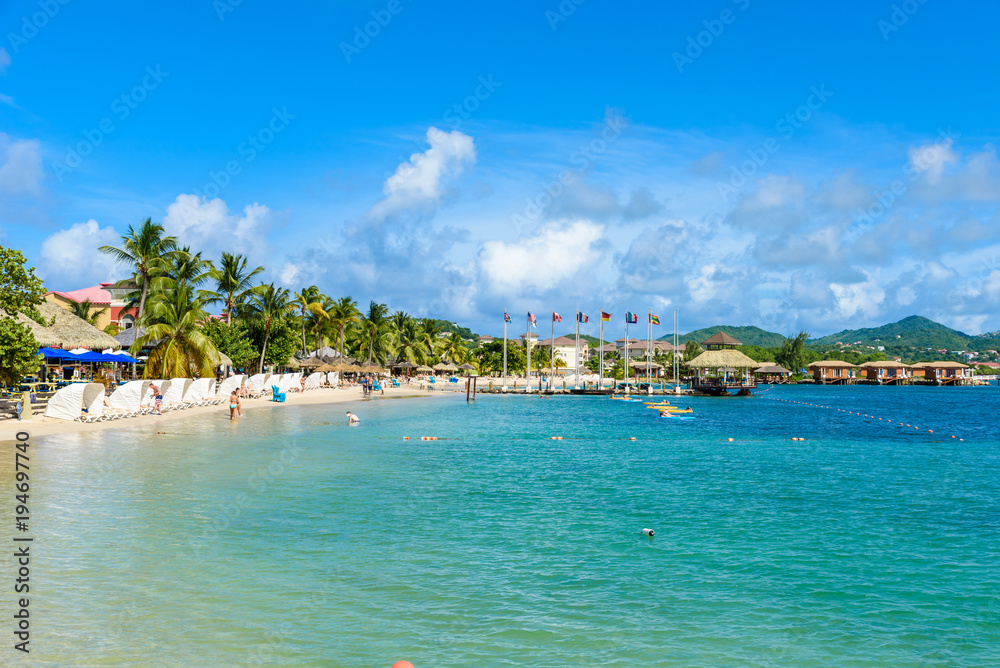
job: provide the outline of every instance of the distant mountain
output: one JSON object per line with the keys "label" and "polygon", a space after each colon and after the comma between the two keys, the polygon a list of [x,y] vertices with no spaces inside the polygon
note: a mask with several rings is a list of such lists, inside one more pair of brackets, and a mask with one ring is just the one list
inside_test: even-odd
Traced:
{"label": "distant mountain", "polygon": [[[738,340],[743,344],[764,347],[780,347],[786,337],[780,334],[767,331],[755,326],[740,326],[719,325],[705,328],[678,336],[681,345],[690,340],[700,344],[716,333],[722,331]],[[673,334],[667,334],[658,340],[672,341]]]}
{"label": "distant mountain", "polygon": [[877,327],[843,331],[827,336],[809,340],[807,344],[811,347],[830,346],[840,342],[846,345],[883,346],[890,348],[909,347],[956,350],[965,350],[987,346],[987,341],[997,341],[985,336],[972,336],[953,329],[922,316],[910,316],[897,322]]}
{"label": "distant mountain", "polygon": [[[581,342],[586,341],[589,348],[593,348],[600,347],[599,338],[590,335],[580,334],[580,338]],[[575,339],[576,333],[574,331],[563,335],[568,338]],[[611,341],[605,341],[605,343],[611,343]]]}

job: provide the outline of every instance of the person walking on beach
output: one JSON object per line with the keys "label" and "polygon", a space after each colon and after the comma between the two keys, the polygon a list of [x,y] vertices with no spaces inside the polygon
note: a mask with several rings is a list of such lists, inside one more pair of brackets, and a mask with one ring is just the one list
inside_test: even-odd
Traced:
{"label": "person walking on beach", "polygon": [[230,407],[230,420],[234,420],[237,415],[241,416],[240,405],[240,401],[237,390],[233,390],[230,396],[229,409]]}

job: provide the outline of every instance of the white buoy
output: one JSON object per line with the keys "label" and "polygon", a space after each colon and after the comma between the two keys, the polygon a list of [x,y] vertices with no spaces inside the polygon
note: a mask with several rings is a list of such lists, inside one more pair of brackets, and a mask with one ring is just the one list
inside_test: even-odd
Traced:
{"label": "white buoy", "polygon": [[644,536],[654,537],[654,530],[646,528],[643,528],[641,532]]}

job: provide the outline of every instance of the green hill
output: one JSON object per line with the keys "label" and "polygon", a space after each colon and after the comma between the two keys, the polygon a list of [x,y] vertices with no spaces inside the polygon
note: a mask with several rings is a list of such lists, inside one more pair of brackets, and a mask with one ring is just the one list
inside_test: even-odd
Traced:
{"label": "green hill", "polygon": [[[827,336],[809,340],[807,344],[811,347],[822,347],[834,345],[838,342],[848,345],[881,346],[888,348],[910,347],[955,350],[970,349],[975,343],[984,344],[986,337],[973,337],[921,316],[910,316],[897,322],[878,327],[853,330],[846,330]],[[984,339],[981,343],[975,339]]]}
{"label": "green hill", "polygon": [[[780,347],[786,337],[780,334],[767,331],[755,326],[738,326],[719,325],[701,329],[679,336],[679,340],[682,345],[687,341],[691,340],[699,344],[718,332],[721,331],[735,338],[745,345],[764,347]],[[659,340],[670,341],[673,337],[672,333],[659,338]]]}
{"label": "green hill", "polygon": [[[604,345],[599,343],[600,339],[591,335],[580,334],[580,338],[581,342],[585,341],[591,349]],[[571,339],[575,339],[576,334],[575,331],[563,335]],[[605,344],[612,342],[610,341],[605,341]]]}

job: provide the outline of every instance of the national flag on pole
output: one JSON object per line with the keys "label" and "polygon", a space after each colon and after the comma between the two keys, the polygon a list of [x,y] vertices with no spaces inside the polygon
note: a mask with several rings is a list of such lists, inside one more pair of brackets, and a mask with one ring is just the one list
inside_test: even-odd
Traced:
{"label": "national flag on pole", "polygon": [[654,325],[660,325],[660,320],[658,316],[657,315],[649,314],[649,323],[653,324]]}
{"label": "national flag on pole", "polygon": [[612,314],[610,313],[604,312],[602,309],[601,314],[601,320],[605,322],[610,322],[611,320]]}
{"label": "national flag on pole", "polygon": [[528,322],[532,324],[533,326],[536,322],[536,318],[535,315],[528,311],[527,316]]}
{"label": "national flag on pole", "polygon": [[634,324],[638,322],[638,315],[630,312],[626,312],[626,316],[625,317],[626,323]]}
{"label": "national flag on pole", "polygon": [[511,321],[511,319],[505,308],[504,315],[504,320],[506,323],[510,323]]}
{"label": "national flag on pole", "polygon": [[589,321],[589,317],[585,314],[581,312],[577,312],[577,321],[580,323],[588,323]]}
{"label": "national flag on pole", "polygon": [[553,310],[552,315],[553,322],[562,322],[562,316],[557,313]]}

